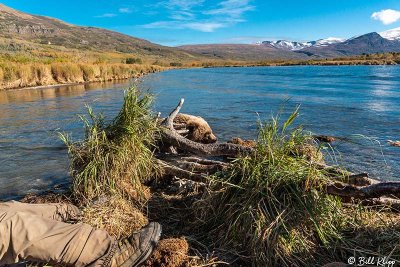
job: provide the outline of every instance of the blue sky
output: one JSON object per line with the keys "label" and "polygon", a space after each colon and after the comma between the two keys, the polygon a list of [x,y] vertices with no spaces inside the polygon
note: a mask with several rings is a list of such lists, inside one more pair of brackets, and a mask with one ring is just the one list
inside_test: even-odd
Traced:
{"label": "blue sky", "polygon": [[270,40],[283,39],[305,41],[329,37],[337,37],[346,38],[374,31],[382,31],[394,28],[400,27],[400,0],[246,0],[165,0],[155,1],[133,0],[1,0],[2,3],[16,9],[30,13],[55,17],[77,25],[102,27],[149,40],[156,43],[173,46],[185,44],[204,43],[252,43],[263,40]]}

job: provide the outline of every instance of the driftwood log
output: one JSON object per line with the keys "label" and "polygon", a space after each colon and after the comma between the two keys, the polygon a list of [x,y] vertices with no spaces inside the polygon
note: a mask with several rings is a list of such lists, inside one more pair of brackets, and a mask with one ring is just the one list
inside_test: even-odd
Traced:
{"label": "driftwood log", "polygon": [[[160,153],[156,155],[158,163],[162,168],[165,175],[168,175],[191,180],[198,182],[203,182],[208,176],[224,170],[229,167],[229,158],[233,158],[239,155],[248,155],[254,152],[254,148],[232,143],[226,143],[204,144],[192,141],[182,135],[185,131],[183,125],[174,125],[174,121],[184,102],[182,98],[177,106],[161,124],[161,142],[166,148],[167,153]],[[352,202],[356,201],[364,205],[371,206],[387,206],[400,212],[400,182],[380,182],[377,180],[371,179],[367,173],[362,173],[356,174],[342,168],[330,166],[318,163],[317,167],[322,170],[332,179],[323,187],[326,193],[340,197],[346,202]]]}
{"label": "driftwood log", "polygon": [[192,141],[182,136],[174,127],[174,120],[181,108],[184,102],[182,98],[177,106],[164,121],[162,124],[162,140],[164,144],[167,144],[186,152],[188,152],[200,156],[230,156],[234,157],[240,154],[250,154],[253,150],[252,148],[246,147],[239,145],[228,143],[204,144]]}
{"label": "driftwood log", "polygon": [[374,184],[369,186],[359,187],[349,184],[341,183],[343,182],[336,182],[330,183],[326,185],[326,192],[329,194],[345,197],[350,197],[356,199],[379,198],[383,196],[391,196],[399,198],[400,196],[400,182],[383,182]]}

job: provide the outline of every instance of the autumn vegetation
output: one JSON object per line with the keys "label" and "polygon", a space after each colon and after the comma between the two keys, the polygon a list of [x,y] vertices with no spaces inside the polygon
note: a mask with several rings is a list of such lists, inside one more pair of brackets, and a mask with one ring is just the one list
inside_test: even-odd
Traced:
{"label": "autumn vegetation", "polygon": [[400,63],[400,53],[391,53],[375,54],[329,59],[313,58],[309,60],[281,60],[247,61],[226,60],[196,56],[188,57],[183,59],[172,55],[168,57],[158,57],[141,54],[119,52],[90,50],[86,51],[72,48],[67,49],[60,46],[51,46],[20,41],[14,43],[0,39],[0,89],[6,89],[63,84],[113,81],[127,79],[140,76],[144,74],[156,72],[171,68],[233,67],[248,66],[283,66],[306,65],[320,65],[324,66],[337,65],[395,65]]}

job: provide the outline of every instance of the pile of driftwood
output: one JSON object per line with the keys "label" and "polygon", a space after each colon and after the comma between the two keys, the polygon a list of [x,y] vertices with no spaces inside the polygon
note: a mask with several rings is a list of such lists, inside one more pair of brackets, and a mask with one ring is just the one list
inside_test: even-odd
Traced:
{"label": "pile of driftwood", "polygon": [[[206,144],[193,141],[183,135],[189,130],[174,126],[174,121],[180,110],[184,102],[183,98],[178,105],[171,113],[168,117],[163,120],[159,119],[161,123],[162,138],[163,146],[167,150],[157,154],[158,163],[163,167],[164,174],[199,182],[205,181],[206,176],[213,174],[226,168],[229,166],[229,157],[234,157],[238,155],[246,155],[254,152],[254,148],[250,146],[242,145],[231,143],[218,143]],[[370,178],[367,173],[355,174],[341,168],[318,164],[318,168],[324,169],[329,174],[331,181],[325,185],[323,190],[329,194],[338,196],[342,198],[344,202],[357,202],[369,206],[385,205],[395,211],[400,211],[400,182],[390,182],[378,181]]]}

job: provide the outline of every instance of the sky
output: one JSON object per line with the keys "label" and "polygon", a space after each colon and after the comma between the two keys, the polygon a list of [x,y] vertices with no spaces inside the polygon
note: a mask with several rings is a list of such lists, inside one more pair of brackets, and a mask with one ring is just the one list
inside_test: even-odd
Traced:
{"label": "sky", "polygon": [[135,0],[0,0],[3,4],[28,13],[54,17],[76,25],[101,27],[149,40],[162,45],[175,46],[187,44],[222,43],[254,43],[259,41],[284,39],[294,41],[308,41],[331,37],[347,38],[371,32],[377,32],[400,27],[400,0],[185,0],[163,0],[157,1]]}

